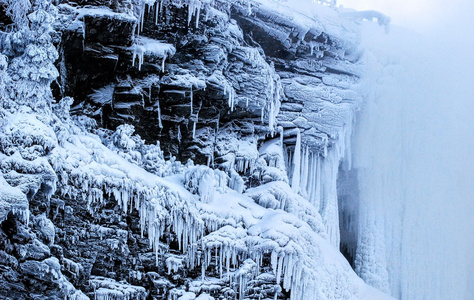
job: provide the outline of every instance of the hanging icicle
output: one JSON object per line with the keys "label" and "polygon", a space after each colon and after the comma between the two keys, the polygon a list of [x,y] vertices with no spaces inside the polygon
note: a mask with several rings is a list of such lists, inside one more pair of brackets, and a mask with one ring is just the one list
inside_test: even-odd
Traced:
{"label": "hanging icicle", "polygon": [[292,164],[293,165],[292,170],[293,168],[291,184],[292,188],[295,192],[299,192],[300,187],[301,165],[301,134],[298,128],[297,132],[296,141],[293,159]]}

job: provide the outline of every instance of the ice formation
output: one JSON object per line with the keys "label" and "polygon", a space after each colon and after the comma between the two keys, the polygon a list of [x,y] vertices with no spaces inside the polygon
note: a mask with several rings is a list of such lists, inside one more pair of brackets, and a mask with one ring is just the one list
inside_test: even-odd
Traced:
{"label": "ice formation", "polygon": [[[358,171],[360,191],[360,211],[358,231],[358,245],[356,253],[356,270],[367,283],[390,293],[398,299],[472,299],[472,214],[473,210],[472,193],[473,164],[472,157],[460,149],[472,149],[472,117],[465,111],[473,107],[472,86],[463,83],[463,77],[472,71],[471,46],[464,38],[454,37],[446,44],[456,45],[457,55],[441,67],[436,64],[449,50],[438,41],[416,35],[400,28],[393,28],[391,35],[387,36],[375,28],[366,27],[364,32],[365,42],[370,50],[365,58],[370,75],[365,76],[365,88],[368,92],[367,103],[359,117],[356,131],[354,165]],[[451,24],[443,24],[449,32],[463,31],[470,27],[460,18]],[[445,78],[446,73],[454,76],[452,81]],[[405,49],[398,45],[411,45]]]}
{"label": "ice formation", "polygon": [[135,40],[134,44],[129,48],[133,51],[132,64],[134,67],[136,59],[138,59],[138,69],[141,70],[141,67],[144,62],[145,55],[157,57],[162,59],[162,72],[164,72],[165,66],[165,61],[169,56],[173,56],[176,50],[173,45],[160,42],[149,38],[138,36]]}

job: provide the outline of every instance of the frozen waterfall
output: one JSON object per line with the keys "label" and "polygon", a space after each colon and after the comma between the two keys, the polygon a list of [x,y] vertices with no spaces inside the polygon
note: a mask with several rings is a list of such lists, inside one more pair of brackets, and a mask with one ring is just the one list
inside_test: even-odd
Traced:
{"label": "frozen waterfall", "polygon": [[474,299],[474,251],[474,157],[472,153],[474,146],[474,87],[472,83],[474,64],[472,47],[466,19],[460,18],[452,26],[448,25],[437,32],[435,41],[394,27],[392,33],[386,36],[380,29],[367,29],[365,34],[370,52],[365,56],[370,72],[369,79],[363,89],[369,92],[365,106],[358,117],[354,141],[354,167],[357,171],[359,184],[359,208],[358,246],[355,261],[356,272],[368,283],[391,294],[398,299],[428,299],[432,300],[461,299]]}

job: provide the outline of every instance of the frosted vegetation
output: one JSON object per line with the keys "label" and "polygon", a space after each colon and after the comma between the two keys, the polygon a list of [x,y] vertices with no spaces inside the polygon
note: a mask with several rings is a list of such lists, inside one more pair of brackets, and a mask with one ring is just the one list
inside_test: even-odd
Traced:
{"label": "frosted vegetation", "polygon": [[[48,0],[22,1],[5,1],[16,25],[4,37],[0,59],[0,119],[0,222],[11,212],[27,225],[30,217],[28,202],[40,192],[47,202],[54,195],[60,198],[81,200],[93,217],[105,204],[106,199],[114,199],[125,215],[138,211],[142,236],[147,237],[157,261],[166,257],[167,272],[171,274],[183,266],[201,271],[194,281],[171,292],[171,299],[214,299],[207,294],[189,287],[205,285],[209,280],[218,280],[230,286],[236,283],[239,299],[245,299],[249,280],[268,280],[273,286],[270,298],[277,297],[285,289],[293,300],[330,299],[379,299],[389,298],[369,288],[355,273],[339,251],[339,220],[336,188],[339,163],[343,160],[350,165],[350,138],[354,111],[357,107],[357,98],[349,92],[344,104],[334,91],[308,87],[299,89],[296,82],[294,91],[321,98],[321,112],[312,119],[322,138],[320,148],[309,148],[298,129],[285,131],[277,126],[276,118],[282,97],[280,88],[270,79],[266,84],[267,102],[261,103],[262,117],[270,133],[265,144],[253,139],[240,140],[234,136],[221,136],[234,151],[227,151],[227,159],[218,170],[207,166],[181,163],[173,159],[165,160],[159,144],[149,145],[134,133],[134,126],[123,124],[113,132],[99,128],[93,119],[82,116],[71,116],[69,112],[73,99],[53,100],[50,84],[59,75],[53,63],[59,57],[51,39],[55,34],[52,25],[59,12]],[[355,31],[337,24],[353,22],[340,18],[331,1],[320,1],[319,6],[311,2],[309,13],[286,9],[284,5],[263,1],[245,2],[250,13],[253,5],[261,5],[269,15],[279,11],[277,22],[283,22],[300,33],[326,30],[338,38],[335,43],[355,42]],[[123,12],[112,17],[137,18],[138,22],[134,43],[130,50],[139,68],[148,55],[162,59],[164,69],[165,59],[175,53],[174,46],[139,36],[143,23],[143,16],[149,10],[159,13],[164,5],[172,5],[170,1],[147,1],[135,3],[133,15]],[[146,299],[144,288],[94,276],[90,281],[96,291],[96,299]],[[62,274],[57,259],[51,258],[37,263],[39,269],[59,283],[68,299],[86,299],[85,295],[73,287]],[[206,81],[189,75],[170,77],[169,82],[187,82],[192,95],[193,89],[204,89],[206,83],[222,81],[222,74],[216,73]],[[213,1],[189,0],[181,3],[189,8],[189,22],[194,19],[198,28],[200,11],[212,12]],[[170,234],[179,247],[180,255],[171,254],[162,246],[165,233]],[[54,244],[54,226],[44,215],[39,221],[44,234]],[[225,88],[229,106],[233,109],[239,99],[231,82]],[[244,186],[243,173],[256,178],[260,184],[254,187]],[[106,89],[95,92],[95,101],[104,102],[111,92]],[[296,138],[294,149],[286,149],[283,144],[284,136]],[[337,87],[352,84],[336,78],[323,78]],[[264,63],[261,56],[256,54],[246,58],[256,66]],[[83,14],[113,14],[106,10],[78,12],[78,18]],[[261,70],[271,78],[276,74],[269,68]],[[72,261],[66,261],[69,269],[81,268]],[[310,52],[325,51],[312,43]],[[223,153],[229,149],[217,149]]]}

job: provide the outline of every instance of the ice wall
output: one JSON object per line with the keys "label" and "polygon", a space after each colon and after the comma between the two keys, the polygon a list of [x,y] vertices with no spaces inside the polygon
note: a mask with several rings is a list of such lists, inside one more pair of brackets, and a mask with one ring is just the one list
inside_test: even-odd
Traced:
{"label": "ice wall", "polygon": [[354,166],[358,171],[360,187],[360,209],[359,238],[355,264],[357,273],[368,283],[382,290],[387,290],[398,299],[473,299],[473,267],[474,255],[472,251],[474,222],[472,218],[474,211],[474,159],[471,154],[474,146],[472,113],[474,109],[474,89],[471,82],[474,57],[470,49],[468,19],[459,18],[454,22],[441,26],[434,39],[396,28],[388,36],[378,30],[366,29],[364,36],[369,50],[365,56],[369,69],[366,85],[361,88],[366,91],[367,102],[358,118],[354,151]]}

